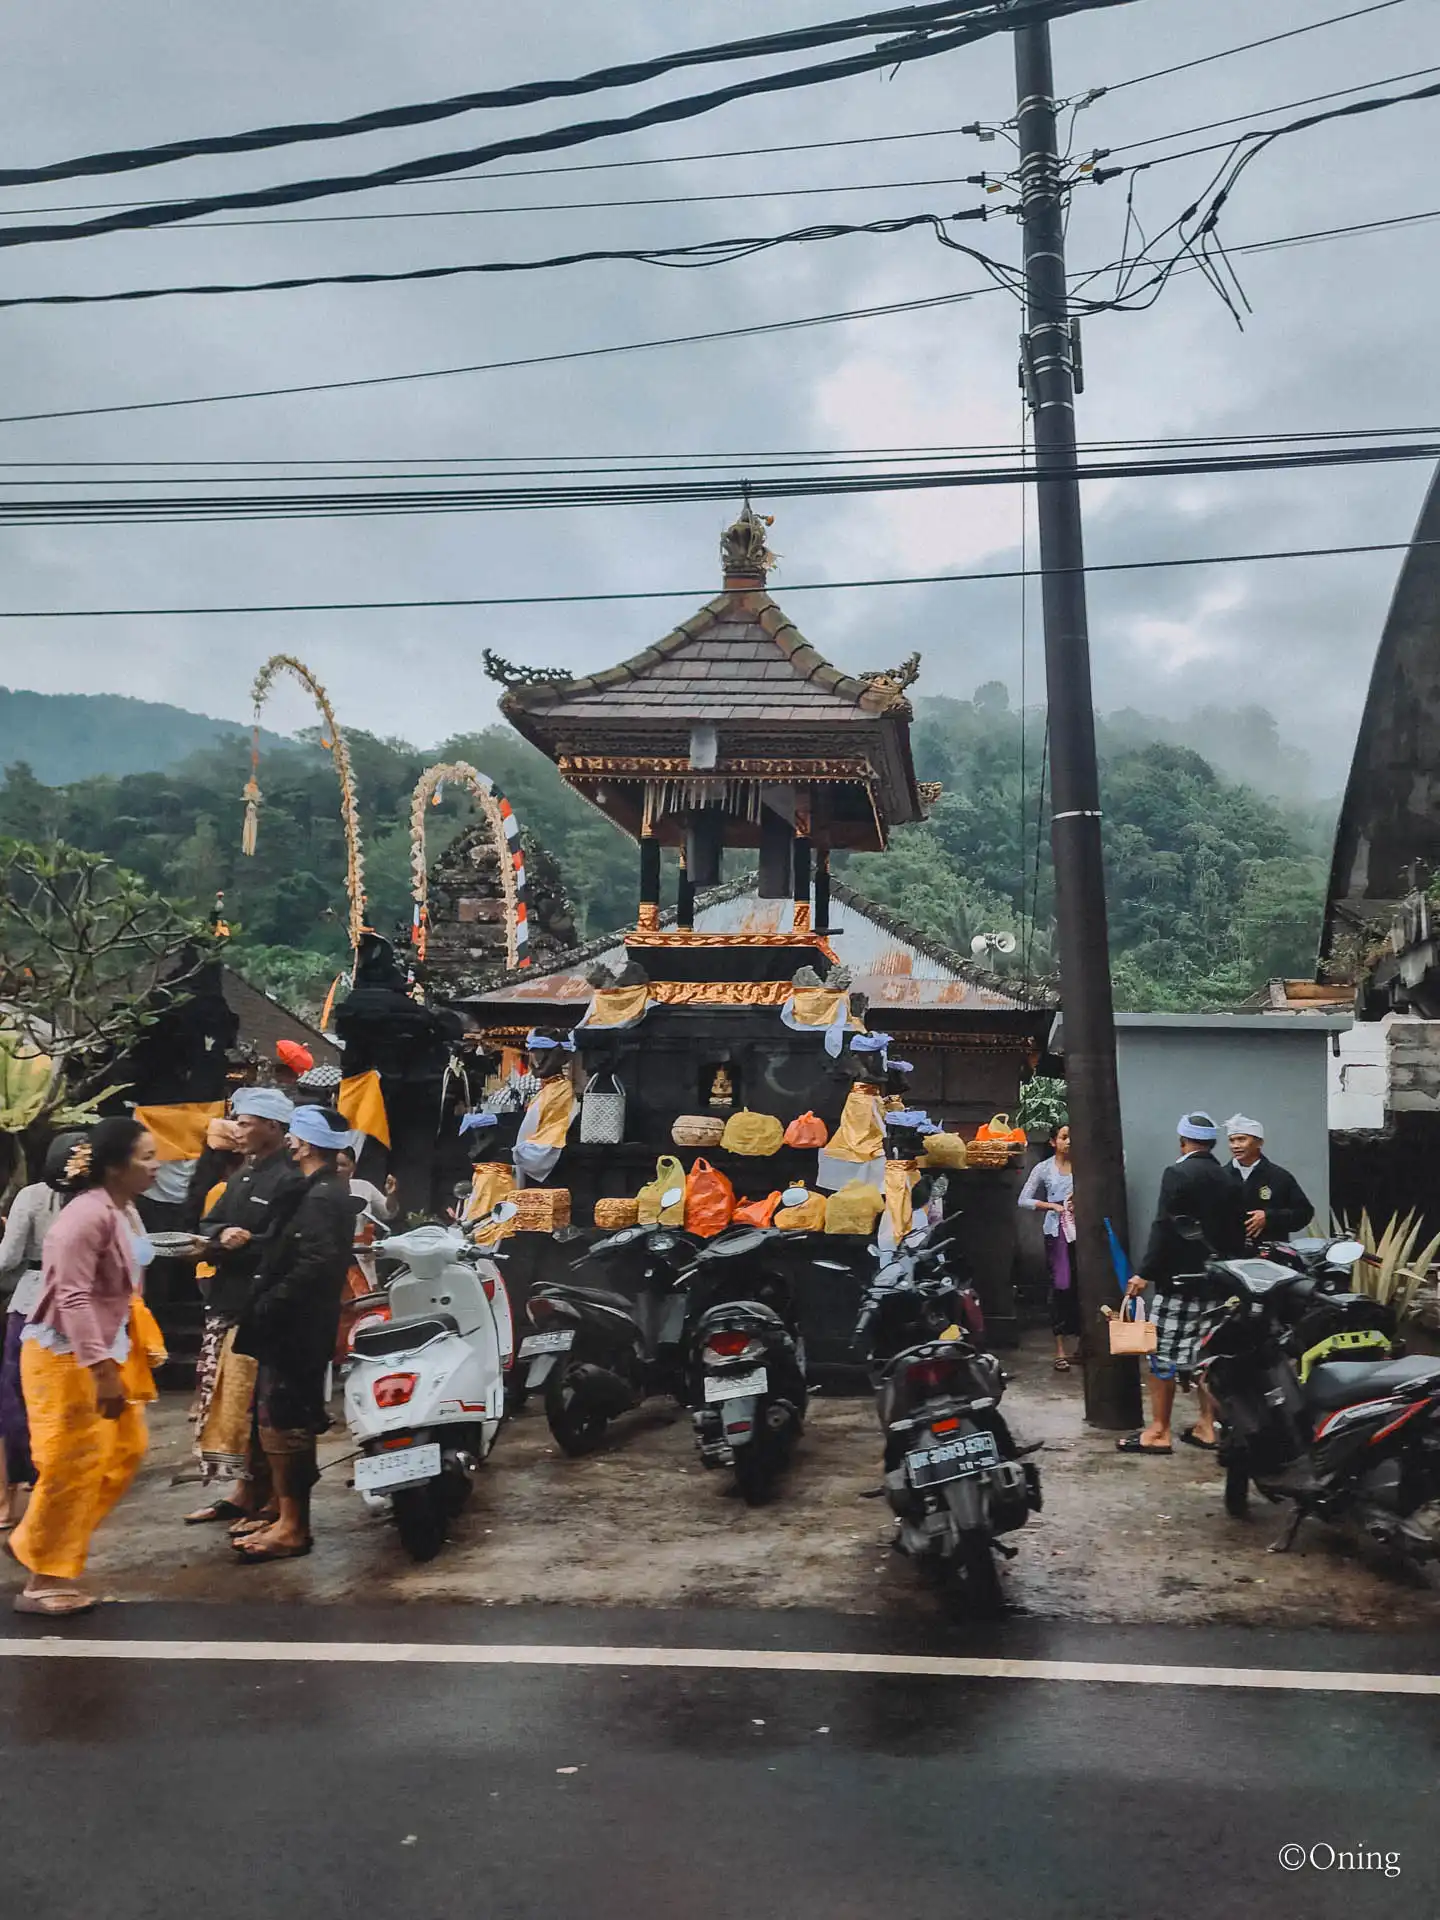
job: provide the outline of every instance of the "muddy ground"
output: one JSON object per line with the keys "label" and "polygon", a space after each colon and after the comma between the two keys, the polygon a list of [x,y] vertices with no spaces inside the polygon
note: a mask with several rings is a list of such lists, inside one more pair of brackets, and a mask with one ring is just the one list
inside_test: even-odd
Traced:
{"label": "muddy ground", "polygon": [[[863,1497],[878,1484],[878,1435],[868,1398],[819,1396],[791,1477],[773,1506],[753,1512],[726,1492],[728,1476],[698,1466],[686,1415],[657,1405],[617,1423],[606,1451],[577,1462],[557,1454],[537,1406],[506,1427],[445,1552],[428,1566],[410,1564],[389,1524],[368,1514],[348,1485],[343,1430],[321,1450],[331,1465],[316,1493],[316,1550],[308,1559],[270,1567],[235,1566],[219,1527],[185,1528],[180,1517],[198,1502],[195,1484],[171,1484],[187,1467],[190,1436],[184,1396],[167,1394],[154,1412],[152,1449],[135,1488],[99,1535],[90,1573],[96,1589],[120,1600],[234,1600],[243,1595],[329,1604],[428,1600],[650,1606],[814,1607],[849,1613],[918,1616],[936,1606],[914,1566],[889,1551],[890,1524],[884,1502]],[[1309,1523],[1290,1556],[1266,1553],[1280,1520],[1267,1506],[1248,1524],[1224,1516],[1219,1472],[1208,1457],[1181,1447],[1170,1460],[1117,1458],[1112,1437],[1083,1428],[1079,1375],[1055,1376],[1042,1347],[1005,1358],[1014,1376],[1005,1407],[1021,1442],[1040,1439],[1045,1508],[1014,1540],[1019,1552],[1004,1574],[1011,1607],[1026,1614],[1108,1621],[1218,1622],[1398,1628],[1440,1624],[1440,1581],[1397,1570],[1376,1550]]]}

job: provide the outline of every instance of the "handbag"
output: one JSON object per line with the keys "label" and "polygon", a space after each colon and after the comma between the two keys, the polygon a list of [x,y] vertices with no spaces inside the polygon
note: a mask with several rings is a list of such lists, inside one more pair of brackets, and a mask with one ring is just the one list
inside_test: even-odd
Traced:
{"label": "handbag", "polygon": [[1154,1322],[1150,1319],[1143,1298],[1131,1297],[1126,1300],[1119,1314],[1108,1321],[1111,1355],[1140,1356],[1155,1353],[1157,1345],[1157,1332]]}
{"label": "handbag", "polygon": [[620,1144],[624,1140],[626,1097],[617,1077],[611,1073],[608,1085],[601,1085],[599,1075],[592,1078],[581,1100],[580,1143],[586,1145],[605,1145]]}

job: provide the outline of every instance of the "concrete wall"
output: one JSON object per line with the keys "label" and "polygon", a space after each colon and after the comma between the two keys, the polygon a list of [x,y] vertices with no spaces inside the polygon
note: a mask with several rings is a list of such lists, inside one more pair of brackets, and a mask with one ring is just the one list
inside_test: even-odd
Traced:
{"label": "concrete wall", "polygon": [[1390,1063],[1388,1030],[1396,1016],[1388,1016],[1382,1021],[1357,1021],[1350,1029],[1338,1035],[1338,1045],[1329,1053],[1329,1127],[1333,1133],[1385,1128]]}
{"label": "concrete wall", "polygon": [[1388,1045],[1388,1104],[1392,1112],[1440,1113],[1440,1023],[1406,1016],[1393,1016],[1382,1023]]}
{"label": "concrete wall", "polygon": [[1133,1257],[1138,1258],[1151,1222],[1163,1168],[1177,1157],[1176,1124],[1182,1112],[1198,1106],[1210,1112],[1222,1130],[1228,1117],[1239,1110],[1265,1124],[1267,1152],[1297,1176],[1322,1222],[1328,1221],[1329,1193],[1327,1090],[1333,1036],[1350,1026],[1348,1017],[1211,1015],[1117,1015],[1117,1044]]}

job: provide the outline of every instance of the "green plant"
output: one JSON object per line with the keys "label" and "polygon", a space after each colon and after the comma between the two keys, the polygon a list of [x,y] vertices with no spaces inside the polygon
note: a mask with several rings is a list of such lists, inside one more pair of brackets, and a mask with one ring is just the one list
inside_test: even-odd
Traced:
{"label": "green plant", "polygon": [[1022,1087],[1016,1123],[1032,1138],[1047,1136],[1051,1130],[1067,1123],[1066,1085],[1063,1079],[1036,1074]]}
{"label": "green plant", "polygon": [[1417,1256],[1421,1230],[1420,1216],[1414,1209],[1403,1216],[1393,1215],[1378,1236],[1367,1212],[1363,1210],[1357,1224],[1337,1216],[1332,1219],[1333,1234],[1353,1239],[1365,1247],[1365,1257],[1351,1270],[1354,1289],[1394,1308],[1398,1322],[1403,1322],[1413,1311],[1416,1297],[1440,1248],[1440,1234],[1435,1235]]}

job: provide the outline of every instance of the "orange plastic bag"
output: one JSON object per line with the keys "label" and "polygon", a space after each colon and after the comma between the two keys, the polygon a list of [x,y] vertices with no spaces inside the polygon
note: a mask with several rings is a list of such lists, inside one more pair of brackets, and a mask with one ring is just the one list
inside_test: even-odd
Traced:
{"label": "orange plastic bag", "polygon": [[1009,1113],[998,1113],[978,1129],[975,1137],[977,1141],[1026,1145],[1027,1136],[1022,1128],[1011,1127]]}
{"label": "orange plastic bag", "polygon": [[736,1206],[732,1219],[732,1224],[763,1228],[770,1228],[782,1197],[780,1190],[776,1190],[761,1200],[747,1200]]}
{"label": "orange plastic bag", "polygon": [[829,1138],[828,1130],[823,1122],[812,1112],[807,1111],[791,1121],[784,1134],[784,1145],[794,1148],[816,1149],[825,1147]]}
{"label": "orange plastic bag", "polygon": [[700,1237],[712,1237],[730,1224],[735,1208],[735,1194],[730,1180],[703,1158],[696,1158],[685,1183],[684,1224],[685,1230]]}

